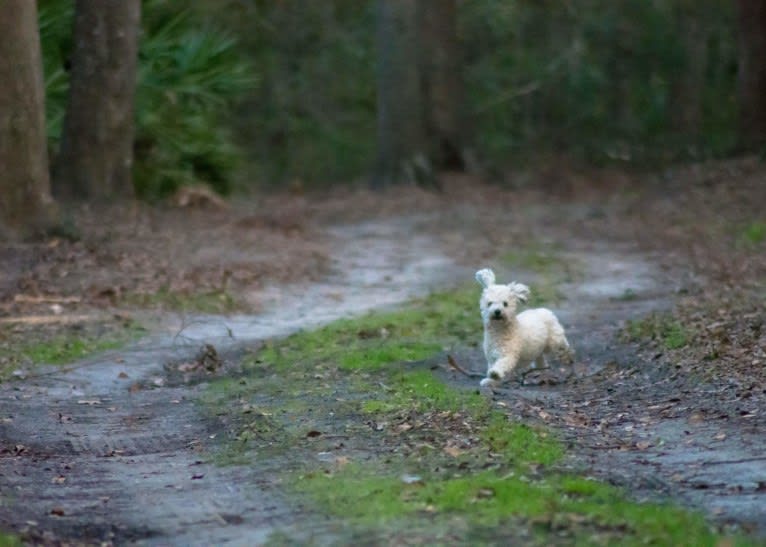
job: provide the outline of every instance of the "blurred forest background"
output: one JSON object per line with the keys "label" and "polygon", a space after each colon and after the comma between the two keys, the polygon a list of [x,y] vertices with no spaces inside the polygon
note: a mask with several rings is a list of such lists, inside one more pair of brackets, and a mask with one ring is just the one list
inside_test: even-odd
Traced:
{"label": "blurred forest background", "polygon": [[[185,185],[205,184],[223,195],[236,189],[320,188],[374,179],[382,185],[408,178],[426,184],[442,168],[474,169],[498,179],[507,165],[528,166],[562,157],[590,164],[618,163],[638,167],[729,156],[750,149],[761,150],[764,118],[757,112],[766,77],[756,54],[766,25],[764,2],[723,0],[520,0],[501,2],[486,0],[388,0],[372,1],[226,0],[180,3],[167,0],[142,0],[137,57],[131,193],[148,200],[163,198]],[[38,13],[43,65],[48,162],[55,167],[61,155],[74,51],[73,16],[87,1],[39,0]],[[438,129],[412,138],[401,121],[387,124],[389,110],[410,102],[392,117],[412,118],[414,109],[434,111],[425,117]],[[76,198],[94,195],[62,190],[53,168],[52,193]],[[437,143],[420,155],[413,143],[424,135]],[[384,173],[387,153],[403,171]],[[413,99],[405,94],[419,86],[431,86]],[[401,155],[414,152],[408,169]],[[393,140],[400,149],[384,151]],[[410,72],[399,64],[417,64]]]}

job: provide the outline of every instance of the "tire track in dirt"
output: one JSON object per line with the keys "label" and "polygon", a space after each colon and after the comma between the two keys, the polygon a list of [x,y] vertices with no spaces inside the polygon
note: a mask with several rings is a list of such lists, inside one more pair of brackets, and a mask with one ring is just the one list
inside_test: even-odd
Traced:
{"label": "tire track in dirt", "polygon": [[263,296],[265,311],[257,316],[184,318],[171,328],[174,334],[156,336],[127,350],[112,352],[24,382],[0,384],[0,435],[4,449],[0,456],[0,528],[17,531],[34,543],[73,539],[90,543],[109,542],[153,545],[222,544],[261,544],[276,527],[289,524],[302,516],[280,498],[274,479],[275,463],[258,461],[249,466],[218,467],[202,460],[205,449],[215,444],[217,432],[194,404],[204,386],[166,387],[163,364],[191,358],[203,342],[215,344],[219,350],[230,350],[383,306],[393,305],[452,283],[468,274],[440,252],[428,235],[413,235],[413,219],[399,219],[331,228],[330,236],[335,239],[334,274],[319,284],[270,287]]}

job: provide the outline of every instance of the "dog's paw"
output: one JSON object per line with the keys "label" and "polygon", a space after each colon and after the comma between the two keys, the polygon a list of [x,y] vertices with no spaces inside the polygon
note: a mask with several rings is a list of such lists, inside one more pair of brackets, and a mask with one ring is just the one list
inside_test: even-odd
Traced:
{"label": "dog's paw", "polygon": [[480,386],[483,387],[492,387],[496,385],[498,381],[492,378],[483,378],[480,382]]}

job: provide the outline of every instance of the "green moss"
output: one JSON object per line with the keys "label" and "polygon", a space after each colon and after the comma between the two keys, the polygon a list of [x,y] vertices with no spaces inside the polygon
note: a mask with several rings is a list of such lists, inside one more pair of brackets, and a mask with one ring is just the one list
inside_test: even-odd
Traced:
{"label": "green moss", "polygon": [[469,476],[445,478],[423,476],[418,480],[406,480],[402,474],[376,474],[369,469],[356,466],[349,466],[337,472],[303,475],[294,482],[294,488],[314,501],[325,512],[344,518],[349,525],[398,527],[394,524],[409,515],[430,513],[432,525],[437,527],[452,515],[459,515],[472,526],[496,526],[512,520],[525,522],[551,533],[562,534],[577,543],[589,544],[599,539],[607,543],[618,542],[622,545],[654,544],[659,545],[715,545],[719,539],[710,530],[701,515],[662,504],[642,504],[626,501],[624,493],[613,487],[578,477],[556,476],[535,480],[518,473],[501,475],[493,471],[473,473]]}
{"label": "green moss", "polygon": [[766,222],[762,221],[753,221],[743,229],[739,236],[739,240],[745,244],[751,246],[759,245],[761,243],[766,240]]}
{"label": "green moss", "polygon": [[19,547],[23,544],[17,537],[0,532],[0,547]]}
{"label": "green moss", "polygon": [[495,410],[489,417],[485,426],[481,433],[481,437],[492,452],[501,454],[507,463],[520,464],[537,464],[550,465],[563,458],[564,450],[560,443],[552,437],[551,432],[532,428],[524,424],[511,424],[502,412]]}
{"label": "green moss", "polygon": [[565,269],[567,263],[556,250],[549,246],[538,244],[534,244],[526,247],[513,250],[503,256],[503,261],[516,268],[529,271],[540,274],[548,273]]}
{"label": "green moss", "polygon": [[270,366],[281,371],[292,368],[298,363],[309,358],[316,367],[330,363],[346,370],[376,370],[390,363],[421,360],[436,354],[445,346],[475,343],[481,338],[481,325],[478,310],[478,287],[469,286],[452,292],[435,294],[425,299],[415,301],[402,310],[371,314],[354,319],[342,320],[314,331],[302,332],[282,340],[270,343],[250,360],[249,366],[257,365]]}
{"label": "green moss", "polygon": [[379,414],[383,412],[407,409],[414,409],[421,412],[434,411],[457,411],[486,412],[489,408],[487,401],[475,392],[468,392],[451,388],[438,379],[428,370],[407,370],[391,374],[384,384],[386,389],[371,393],[369,399],[363,402],[362,409],[366,412]]}
{"label": "green moss", "polygon": [[109,333],[103,336],[70,334],[56,336],[48,340],[34,343],[20,348],[19,352],[23,357],[36,364],[66,364],[96,353],[119,348],[142,335],[146,330],[134,323],[129,323],[124,330]]}
{"label": "green moss", "polygon": [[49,341],[29,346],[23,350],[23,355],[36,364],[61,364],[71,362],[90,354],[119,347],[120,343],[116,341],[106,341],[87,339],[80,339],[68,337],[57,337]]}
{"label": "green moss", "polygon": [[218,289],[194,293],[172,291],[164,288],[154,293],[133,293],[123,296],[123,302],[128,305],[144,308],[157,308],[176,311],[194,312],[214,314],[226,314],[245,310],[244,305],[227,291]]}
{"label": "green moss", "polygon": [[502,261],[507,264],[515,270],[521,270],[535,274],[534,284],[531,285],[530,307],[559,303],[567,297],[560,289],[561,284],[577,280],[581,275],[582,268],[575,260],[563,256],[560,250],[550,245],[538,244],[531,244],[526,247],[513,250],[502,257]]}
{"label": "green moss", "polygon": [[633,341],[650,340],[654,340],[659,341],[666,349],[679,349],[686,346],[693,335],[677,320],[670,316],[653,314],[641,319],[628,322],[625,332],[627,338]]}

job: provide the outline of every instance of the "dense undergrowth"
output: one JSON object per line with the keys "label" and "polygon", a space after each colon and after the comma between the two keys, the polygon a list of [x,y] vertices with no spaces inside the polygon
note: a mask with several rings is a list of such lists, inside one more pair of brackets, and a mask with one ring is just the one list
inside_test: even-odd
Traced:
{"label": "dense undergrowth", "polygon": [[[143,1],[136,103],[136,120],[134,185],[138,195],[145,198],[163,197],[184,185],[204,183],[223,193],[231,191],[237,170],[242,161],[242,152],[234,137],[231,122],[235,103],[256,84],[254,69],[239,47],[233,34],[224,30],[221,25],[195,14],[192,9],[162,0]],[[73,2],[64,0],[45,0],[40,3],[39,16],[45,75],[47,126],[51,155],[55,157],[65,114],[69,74],[67,68],[72,39]]]}
{"label": "dense undergrowth", "polygon": [[[221,191],[230,190],[235,180],[297,188],[325,186],[366,176],[376,153],[376,99],[375,2],[228,1],[179,5],[165,0],[144,1],[137,108],[136,185],[141,196],[164,195],[181,185],[204,182]],[[736,103],[736,28],[733,3],[720,0],[662,2],[589,0],[575,4],[563,0],[506,2],[478,1],[458,3],[459,37],[462,47],[468,129],[479,158],[490,167],[518,166],[564,155],[592,163],[614,162],[631,165],[725,156],[735,150],[738,113]],[[41,32],[44,52],[49,135],[54,155],[65,108],[72,1],[45,0],[40,3]]]}
{"label": "dense undergrowth", "polygon": [[[574,4],[563,0],[506,2],[480,1],[458,3],[458,34],[462,45],[467,117],[478,157],[492,167],[545,162],[546,157],[566,155],[585,162],[637,165],[724,156],[732,152],[736,143],[737,109],[735,100],[737,36],[732,3],[716,0],[692,3],[682,0],[664,2],[589,0]],[[331,184],[364,176],[374,161],[376,132],[375,47],[375,1],[313,3],[290,0],[279,2],[257,1],[246,7],[231,1],[230,26],[243,36],[243,45],[255,61],[262,83],[249,100],[241,129],[245,141],[256,156],[253,178],[274,183],[289,182],[299,187]]]}

